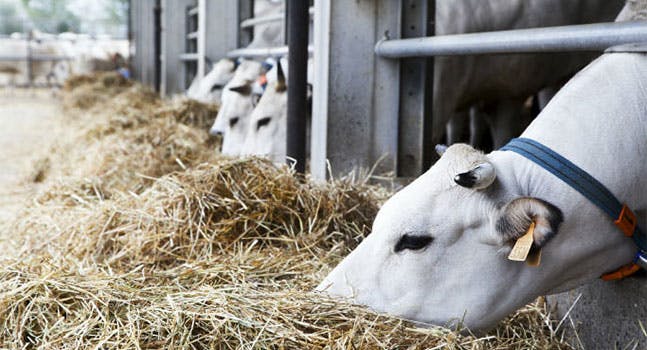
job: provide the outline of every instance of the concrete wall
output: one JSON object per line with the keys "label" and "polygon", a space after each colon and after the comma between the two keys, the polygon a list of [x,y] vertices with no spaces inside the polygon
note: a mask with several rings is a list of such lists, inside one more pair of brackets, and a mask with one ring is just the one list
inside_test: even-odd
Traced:
{"label": "concrete wall", "polygon": [[[315,4],[314,44],[315,76],[313,107],[311,170],[316,178],[325,178],[329,160],[334,174],[343,174],[357,168],[370,168],[380,160],[379,171],[396,171],[398,176],[418,176],[427,168],[433,147],[427,147],[426,136],[428,132],[430,103],[428,87],[433,78],[428,60],[412,60],[403,64],[398,60],[385,59],[374,56],[374,44],[386,35],[393,38],[425,35],[429,31],[428,1],[416,0],[337,1],[317,0]],[[402,73],[416,79],[399,79]]]}
{"label": "concrete wall", "polygon": [[236,1],[207,0],[206,7],[206,44],[205,53],[208,60],[214,63],[222,58],[226,57],[227,52],[238,47],[238,7]]}
{"label": "concrete wall", "polygon": [[133,43],[131,44],[134,49],[132,60],[133,77],[139,81],[150,86],[154,86],[155,67],[154,42],[155,38],[154,27],[154,14],[155,0],[137,0],[131,2],[131,13],[130,17]]}
{"label": "concrete wall", "polygon": [[557,315],[561,320],[578,297],[579,299],[571,311],[564,325],[571,342],[579,348],[590,349],[636,349],[643,350],[647,349],[647,280],[643,277],[631,277],[620,281],[606,282],[600,280],[572,291],[547,298],[552,307],[556,308]]}

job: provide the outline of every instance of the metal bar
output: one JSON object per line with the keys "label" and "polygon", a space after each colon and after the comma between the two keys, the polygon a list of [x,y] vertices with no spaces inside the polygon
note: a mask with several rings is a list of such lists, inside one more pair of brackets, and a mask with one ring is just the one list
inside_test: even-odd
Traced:
{"label": "metal bar", "polygon": [[199,54],[197,53],[183,53],[179,55],[179,59],[183,61],[197,61],[199,58]]}
{"label": "metal bar", "polygon": [[27,44],[27,70],[28,86],[32,87],[33,81],[33,69],[32,65],[33,59],[33,55],[31,46],[31,42],[33,39],[33,34],[34,33],[30,32],[28,37]]}
{"label": "metal bar", "polygon": [[[254,0],[236,0],[238,8],[238,24],[248,19],[253,18],[254,14]],[[246,47],[253,39],[253,28],[247,28],[244,30],[238,30],[238,43],[237,47]]]}
{"label": "metal bar", "polygon": [[314,61],[318,63],[314,67],[314,76],[313,81],[318,82],[313,87],[310,160],[310,172],[315,179],[320,180],[325,180],[327,173],[327,150],[328,126],[329,70],[329,66],[330,60],[329,56],[330,40],[331,6],[330,1],[326,0],[314,0],[314,6],[317,10],[317,15],[314,20],[313,37],[314,46],[317,48],[314,54]]}
{"label": "metal bar", "polygon": [[[433,58],[408,58],[400,60],[400,74],[398,135],[397,176],[401,177],[412,178],[416,177],[423,173],[430,165],[429,154],[434,149],[430,142],[430,127],[432,119]],[[402,0],[401,35],[408,38],[434,35],[435,1],[431,0]]]}
{"label": "metal bar", "polygon": [[153,51],[153,66],[154,68],[153,83],[155,91],[160,92],[161,87],[162,69],[162,37],[162,15],[161,0],[156,0],[153,9],[153,36],[154,40]]}
{"label": "metal bar", "polygon": [[204,77],[206,72],[206,62],[205,58],[206,54],[206,20],[207,22],[206,13],[206,0],[198,0],[198,5],[199,13],[197,23],[196,40],[197,38],[197,49],[198,59],[196,76],[200,79]]}
{"label": "metal bar", "polygon": [[[282,47],[262,48],[245,48],[233,50],[228,52],[227,57],[232,58],[236,58],[240,57],[247,58],[263,57],[286,56],[289,50],[287,45]],[[308,54],[312,55],[313,51],[313,47],[308,45]]]}
{"label": "metal bar", "polygon": [[187,39],[192,40],[197,39],[198,37],[198,31],[194,31],[196,32],[191,32],[187,34]]}
{"label": "metal bar", "polygon": [[525,29],[428,37],[396,40],[382,40],[375,45],[375,55],[392,58],[460,55],[523,53],[554,52],[587,51],[601,51],[611,46],[623,44],[647,41],[647,21],[633,21],[629,22],[604,23]]}
{"label": "metal bar", "polygon": [[[275,14],[271,15],[264,16],[251,18],[241,21],[240,26],[241,29],[247,28],[262,24],[281,21],[284,17],[284,14]],[[309,11],[311,17],[314,13],[314,9],[310,6]]]}
{"label": "metal bar", "polygon": [[187,13],[188,15],[189,16],[193,16],[198,15],[199,11],[199,6],[195,6],[195,7],[189,9]]}
{"label": "metal bar", "polygon": [[301,0],[288,0],[287,4],[289,16],[288,23],[288,45],[290,54],[288,60],[287,139],[287,156],[296,161],[295,168],[297,172],[305,173],[306,151],[306,130],[307,108],[307,70],[309,30],[308,2]]}
{"label": "metal bar", "polygon": [[40,61],[54,61],[73,60],[73,57],[69,56],[57,56],[39,55],[29,54],[24,56],[0,56],[0,62],[5,61],[3,62],[24,61],[33,61],[31,62]]}

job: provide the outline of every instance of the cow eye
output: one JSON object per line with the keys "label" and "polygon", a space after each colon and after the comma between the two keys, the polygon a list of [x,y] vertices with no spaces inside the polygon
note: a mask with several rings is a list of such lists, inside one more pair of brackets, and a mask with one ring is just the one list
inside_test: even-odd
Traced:
{"label": "cow eye", "polygon": [[394,249],[396,253],[402,251],[406,249],[413,250],[419,250],[424,248],[428,245],[433,241],[433,237],[425,235],[414,235],[404,234],[397,243]]}
{"label": "cow eye", "polygon": [[212,86],[210,91],[213,92],[216,90],[222,90],[224,87],[224,85],[220,84],[216,84]]}
{"label": "cow eye", "polygon": [[239,118],[238,117],[234,117],[229,120],[229,124],[230,128],[232,128],[236,125],[239,120]]}
{"label": "cow eye", "polygon": [[257,130],[258,130],[263,127],[267,125],[271,121],[271,117],[266,117],[259,120],[258,119],[257,126]]}

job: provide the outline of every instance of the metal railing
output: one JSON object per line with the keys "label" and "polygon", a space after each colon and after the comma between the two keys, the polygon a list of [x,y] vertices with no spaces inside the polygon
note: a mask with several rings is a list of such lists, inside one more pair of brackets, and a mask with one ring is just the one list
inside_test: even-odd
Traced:
{"label": "metal railing", "polygon": [[27,62],[32,61],[56,61],[73,60],[73,57],[69,56],[53,55],[16,55],[12,56],[0,56],[0,62],[12,62],[23,61]]}
{"label": "metal railing", "polygon": [[[246,58],[269,57],[284,56],[288,54],[288,46],[280,46],[282,47],[262,48],[242,48],[233,50],[228,52],[227,57],[232,58],[240,58],[238,57]],[[312,55],[314,49],[312,45],[308,45],[308,51],[309,55]]]}
{"label": "metal railing", "polygon": [[[266,16],[251,18],[241,21],[240,26],[241,29],[249,28],[261,24],[282,21],[284,20],[284,12],[279,14],[275,14]],[[314,8],[310,7],[308,11],[311,18],[314,14]]]}
{"label": "metal railing", "polygon": [[464,55],[527,53],[589,51],[602,51],[612,46],[640,42],[647,42],[647,21],[632,21],[627,22],[603,23],[550,27],[463,34],[437,36],[407,39],[390,40],[386,39],[378,42],[375,47],[375,54],[382,57],[392,58]]}

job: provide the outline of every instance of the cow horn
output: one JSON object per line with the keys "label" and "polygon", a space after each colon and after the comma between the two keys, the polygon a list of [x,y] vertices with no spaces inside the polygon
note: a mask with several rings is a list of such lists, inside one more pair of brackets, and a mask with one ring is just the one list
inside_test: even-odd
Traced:
{"label": "cow horn", "polygon": [[494,167],[488,162],[484,162],[477,165],[470,170],[469,171],[458,174],[454,177],[454,182],[460,186],[468,188],[477,190],[486,188],[493,183],[496,178],[496,171]]}
{"label": "cow horn", "polygon": [[277,83],[275,89],[278,92],[283,92],[287,90],[286,81],[285,82],[285,77],[280,60],[281,59],[277,60]]}

